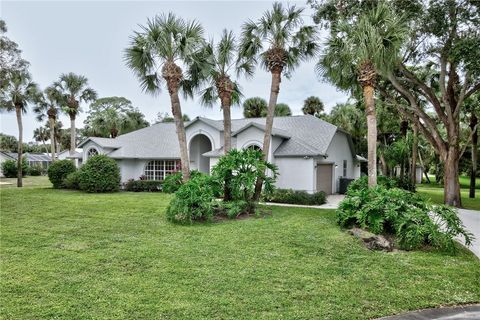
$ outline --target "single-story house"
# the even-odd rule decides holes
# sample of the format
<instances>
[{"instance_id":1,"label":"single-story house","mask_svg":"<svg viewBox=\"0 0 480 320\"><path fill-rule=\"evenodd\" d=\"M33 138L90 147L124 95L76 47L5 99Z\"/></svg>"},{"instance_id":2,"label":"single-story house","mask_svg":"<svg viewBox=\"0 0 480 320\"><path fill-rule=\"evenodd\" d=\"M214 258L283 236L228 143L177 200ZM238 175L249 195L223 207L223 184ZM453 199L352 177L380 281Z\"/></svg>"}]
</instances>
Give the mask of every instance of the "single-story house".
<instances>
[{"instance_id":1,"label":"single-story house","mask_svg":"<svg viewBox=\"0 0 480 320\"><path fill-rule=\"evenodd\" d=\"M71 154L70 156L70 150L65 150L58 153L56 157L58 160L62 160L69 159L74 161L76 167L80 167L82 164L83 155L82 153L82 149L77 148L72 156Z\"/></svg>"},{"instance_id":2,"label":"single-story house","mask_svg":"<svg viewBox=\"0 0 480 320\"><path fill-rule=\"evenodd\" d=\"M45 153L24 153L23 156L27 161L30 166L37 166L42 168L46 170L51 162L51 158L49 154ZM1 172L1 163L7 160L14 160L16 161L18 157L18 153L4 151L0 151L0 176L4 177L3 176L3 172Z\"/></svg>"},{"instance_id":3,"label":"single-story house","mask_svg":"<svg viewBox=\"0 0 480 320\"><path fill-rule=\"evenodd\" d=\"M365 160L356 155L350 135L342 129L311 115L275 117L273 123L272 139L269 154L269 161L278 166L279 176L275 185L279 188L286 188L311 192L322 190L329 194L338 192L340 177L354 179L360 177L360 162ZM113 139L107 138L90 137L80 143L83 164L91 155L104 154L116 160L119 165L123 182L143 176L147 179L163 180L165 176L178 170L180 163L180 152L174 123L160 123L119 136ZM187 141L189 154L190 168L208 173L223 154L223 120L215 120L199 117L185 123ZM265 125L265 118L232 119L232 148L262 148Z\"/></svg>"}]
</instances>

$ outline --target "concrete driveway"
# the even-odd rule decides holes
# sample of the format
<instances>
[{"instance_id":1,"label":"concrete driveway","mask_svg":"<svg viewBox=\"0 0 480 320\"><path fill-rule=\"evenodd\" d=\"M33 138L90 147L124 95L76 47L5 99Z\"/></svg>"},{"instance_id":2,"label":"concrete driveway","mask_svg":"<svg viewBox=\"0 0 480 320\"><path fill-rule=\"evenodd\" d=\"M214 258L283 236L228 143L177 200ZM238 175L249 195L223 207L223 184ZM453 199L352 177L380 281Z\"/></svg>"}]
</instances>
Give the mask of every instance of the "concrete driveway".
<instances>
[{"instance_id":1,"label":"concrete driveway","mask_svg":"<svg viewBox=\"0 0 480 320\"><path fill-rule=\"evenodd\" d=\"M463 209L458 209L459 216L468 231L474 234L475 239L469 248L472 252L480 258L480 211Z\"/></svg>"}]
</instances>

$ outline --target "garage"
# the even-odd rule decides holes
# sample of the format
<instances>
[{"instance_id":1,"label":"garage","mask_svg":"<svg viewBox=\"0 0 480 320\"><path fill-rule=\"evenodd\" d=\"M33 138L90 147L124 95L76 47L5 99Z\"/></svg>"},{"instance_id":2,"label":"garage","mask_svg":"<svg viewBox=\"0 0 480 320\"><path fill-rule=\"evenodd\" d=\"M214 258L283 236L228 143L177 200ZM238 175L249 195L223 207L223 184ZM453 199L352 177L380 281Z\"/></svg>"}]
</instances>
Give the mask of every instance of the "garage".
<instances>
[{"instance_id":1,"label":"garage","mask_svg":"<svg viewBox=\"0 0 480 320\"><path fill-rule=\"evenodd\" d=\"M333 164L317 164L316 179L316 190L325 192L328 195L332 194L332 182Z\"/></svg>"}]
</instances>

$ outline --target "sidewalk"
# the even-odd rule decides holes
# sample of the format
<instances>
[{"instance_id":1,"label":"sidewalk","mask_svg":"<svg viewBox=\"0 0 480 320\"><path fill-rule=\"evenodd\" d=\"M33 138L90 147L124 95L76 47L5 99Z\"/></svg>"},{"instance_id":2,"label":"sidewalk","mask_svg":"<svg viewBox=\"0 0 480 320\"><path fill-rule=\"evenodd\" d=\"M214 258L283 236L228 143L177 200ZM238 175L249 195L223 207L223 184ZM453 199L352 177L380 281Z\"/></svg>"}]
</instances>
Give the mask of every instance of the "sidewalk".
<instances>
[{"instance_id":1,"label":"sidewalk","mask_svg":"<svg viewBox=\"0 0 480 320\"><path fill-rule=\"evenodd\" d=\"M480 319L480 304L475 305L451 307L444 308L428 309L416 311L394 316L384 317L376 320L446 320L475 319Z\"/></svg>"}]
</instances>

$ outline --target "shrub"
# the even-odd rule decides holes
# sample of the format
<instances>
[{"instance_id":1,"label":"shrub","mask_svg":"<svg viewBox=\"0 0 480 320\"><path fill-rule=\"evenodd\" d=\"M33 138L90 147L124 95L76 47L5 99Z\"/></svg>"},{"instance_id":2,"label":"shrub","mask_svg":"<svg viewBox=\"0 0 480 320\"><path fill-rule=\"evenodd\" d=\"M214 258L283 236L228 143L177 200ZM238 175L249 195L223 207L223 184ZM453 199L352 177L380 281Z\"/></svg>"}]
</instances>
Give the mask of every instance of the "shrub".
<instances>
[{"instance_id":1,"label":"shrub","mask_svg":"<svg viewBox=\"0 0 480 320\"><path fill-rule=\"evenodd\" d=\"M15 160L5 160L1 165L2 172L5 177L8 178L16 178L17 176L17 161ZM27 161L25 157L23 157L22 160L22 176L26 176L28 174L29 168Z\"/></svg>"},{"instance_id":2,"label":"shrub","mask_svg":"<svg viewBox=\"0 0 480 320\"><path fill-rule=\"evenodd\" d=\"M398 188L413 192L416 192L416 184L414 183L413 182L410 175L406 175L402 178L403 177L396 177L394 178L397 184Z\"/></svg>"},{"instance_id":3,"label":"shrub","mask_svg":"<svg viewBox=\"0 0 480 320\"><path fill-rule=\"evenodd\" d=\"M63 182L67 175L77 170L73 162L69 160L59 160L54 162L49 166L48 171L48 177L54 188L63 188Z\"/></svg>"},{"instance_id":4,"label":"shrub","mask_svg":"<svg viewBox=\"0 0 480 320\"><path fill-rule=\"evenodd\" d=\"M39 165L33 165L35 166L30 166L28 170L28 174L32 176L38 176L42 175L43 171L43 168Z\"/></svg>"},{"instance_id":5,"label":"shrub","mask_svg":"<svg viewBox=\"0 0 480 320\"><path fill-rule=\"evenodd\" d=\"M112 159L104 155L96 155L89 158L85 164L80 168L79 185L81 190L88 192L113 192L119 190L120 182L120 172L115 160Z\"/></svg>"},{"instance_id":6,"label":"shrub","mask_svg":"<svg viewBox=\"0 0 480 320\"><path fill-rule=\"evenodd\" d=\"M326 203L326 194L322 191L311 194L304 191L298 191L290 189L276 189L270 196L266 196L265 199L266 201L280 203L298 204L307 205L320 205Z\"/></svg>"},{"instance_id":7,"label":"shrub","mask_svg":"<svg viewBox=\"0 0 480 320\"><path fill-rule=\"evenodd\" d=\"M155 192L162 191L162 183L161 181L153 180L134 180L132 179L127 181L124 185L124 187L125 191L142 192Z\"/></svg>"},{"instance_id":8,"label":"shrub","mask_svg":"<svg viewBox=\"0 0 480 320\"><path fill-rule=\"evenodd\" d=\"M347 193L351 190L359 190L366 189L368 186L368 176L363 176L353 181L349 184ZM383 186L388 189L394 188L398 187L397 182L395 179L384 176L378 176L377 179L377 185Z\"/></svg>"},{"instance_id":9,"label":"shrub","mask_svg":"<svg viewBox=\"0 0 480 320\"><path fill-rule=\"evenodd\" d=\"M249 207L249 203L245 201L241 200L236 200L234 201L222 202L219 206L219 211L223 214L232 219L237 217L241 215L242 214L248 213L252 210Z\"/></svg>"},{"instance_id":10,"label":"shrub","mask_svg":"<svg viewBox=\"0 0 480 320\"><path fill-rule=\"evenodd\" d=\"M79 190L80 188L80 171L74 171L76 172L69 173L65 178L63 181L63 187L67 189Z\"/></svg>"},{"instance_id":11,"label":"shrub","mask_svg":"<svg viewBox=\"0 0 480 320\"><path fill-rule=\"evenodd\" d=\"M162 186L164 192L169 193L175 193L180 187L183 183L182 179L183 177L182 173L183 172L179 171L177 172L169 175L164 178ZM192 170L191 172L190 170L190 178L193 178L199 175L202 175L202 173L196 170Z\"/></svg>"},{"instance_id":12,"label":"shrub","mask_svg":"<svg viewBox=\"0 0 480 320\"><path fill-rule=\"evenodd\" d=\"M356 225L377 234L385 233L395 235L400 247L409 250L418 248L424 245L428 245L451 252L455 251L455 242L454 238L460 235L464 236L466 245L471 243L472 235L465 230L455 210L449 207L432 205L421 196L398 188L389 189L384 186L377 186L373 188L355 189L349 189L346 198L341 202L337 211L337 222L343 227L350 227Z\"/></svg>"},{"instance_id":13,"label":"shrub","mask_svg":"<svg viewBox=\"0 0 480 320\"><path fill-rule=\"evenodd\" d=\"M263 179L263 186L265 195L269 196L274 189L274 183L277 176L277 167L263 159L261 151L252 149L245 149L241 150L233 149L226 155L220 158L218 162L212 169L212 173L222 185L222 191L226 180L228 181L228 188L230 191L232 200L242 200L252 205L255 189L255 183L259 177ZM266 170L270 170L271 176L266 176Z\"/></svg>"},{"instance_id":14,"label":"shrub","mask_svg":"<svg viewBox=\"0 0 480 320\"><path fill-rule=\"evenodd\" d=\"M215 194L219 192L220 185L214 177L205 175L195 175L178 189L168 207L166 213L167 219L173 222L185 224L200 220L209 220L214 216L216 204Z\"/></svg>"}]
</instances>

